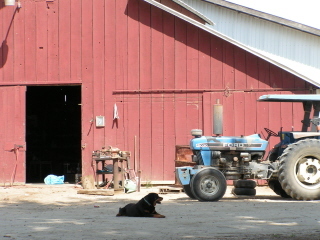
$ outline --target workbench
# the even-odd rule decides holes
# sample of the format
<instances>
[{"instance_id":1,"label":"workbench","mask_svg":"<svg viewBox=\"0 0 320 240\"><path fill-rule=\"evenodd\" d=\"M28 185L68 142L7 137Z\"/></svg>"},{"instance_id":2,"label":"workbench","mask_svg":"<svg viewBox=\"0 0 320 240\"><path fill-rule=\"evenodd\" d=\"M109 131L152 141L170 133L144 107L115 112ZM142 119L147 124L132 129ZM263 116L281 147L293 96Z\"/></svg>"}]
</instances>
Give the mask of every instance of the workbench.
<instances>
[{"instance_id":1,"label":"workbench","mask_svg":"<svg viewBox=\"0 0 320 240\"><path fill-rule=\"evenodd\" d=\"M114 186L115 187L113 187L115 191L123 190L124 188L125 176L125 171L128 167L128 165L127 158L120 157L102 156L104 157L99 156L101 157L94 157L92 158L93 164L95 168L95 176L96 174L95 180L97 188L103 188L101 187L108 188L110 185L112 181ZM100 187L99 183L99 179L101 176L102 183L107 183L105 184L107 185ZM107 167L109 161L111 165L112 163L112 168L105 168ZM105 177L109 175L111 177Z\"/></svg>"}]
</instances>

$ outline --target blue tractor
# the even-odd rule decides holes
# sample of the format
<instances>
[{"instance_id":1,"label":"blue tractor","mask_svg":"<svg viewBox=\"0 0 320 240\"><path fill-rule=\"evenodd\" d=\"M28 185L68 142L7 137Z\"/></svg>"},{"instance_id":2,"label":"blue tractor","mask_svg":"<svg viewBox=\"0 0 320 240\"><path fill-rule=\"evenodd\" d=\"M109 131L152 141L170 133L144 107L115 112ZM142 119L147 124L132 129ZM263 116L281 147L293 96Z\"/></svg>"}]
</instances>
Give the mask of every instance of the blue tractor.
<instances>
[{"instance_id":1,"label":"blue tractor","mask_svg":"<svg viewBox=\"0 0 320 240\"><path fill-rule=\"evenodd\" d=\"M183 187L186 194L191 198L201 201L219 201L224 195L227 188L227 180L233 180L234 189L232 190L235 195L255 195L256 179L263 179L267 181L270 188L278 195L299 200L311 200L320 199L320 121L319 117L320 109L320 94L300 94L296 95L263 95L257 100L263 102L302 102L305 112L301 131L281 131L277 133L265 127L267 134L266 139L262 139L259 134L255 134L247 136L231 136L233 137L222 136L222 106L218 102L214 106L213 110L214 132L215 136L202 136L202 131L198 129L194 129L190 132L194 138L190 140L190 147L193 153L192 160L196 164L193 166L176 167L176 177ZM267 154L268 141L271 136L279 137L279 143ZM310 114L313 109L314 116L310 120ZM311 131L307 131L310 126Z\"/></svg>"}]
</instances>

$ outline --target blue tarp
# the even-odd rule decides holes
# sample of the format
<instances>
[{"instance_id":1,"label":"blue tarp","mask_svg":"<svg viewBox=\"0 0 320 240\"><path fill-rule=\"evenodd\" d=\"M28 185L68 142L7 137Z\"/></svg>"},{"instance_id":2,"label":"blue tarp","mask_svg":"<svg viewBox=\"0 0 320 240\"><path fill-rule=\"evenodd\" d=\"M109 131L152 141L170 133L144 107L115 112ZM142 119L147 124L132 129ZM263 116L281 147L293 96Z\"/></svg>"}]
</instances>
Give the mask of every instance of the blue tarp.
<instances>
[{"instance_id":1,"label":"blue tarp","mask_svg":"<svg viewBox=\"0 0 320 240\"><path fill-rule=\"evenodd\" d=\"M44 180L45 184L49 185L58 184L63 184L64 182L64 176L48 175Z\"/></svg>"}]
</instances>

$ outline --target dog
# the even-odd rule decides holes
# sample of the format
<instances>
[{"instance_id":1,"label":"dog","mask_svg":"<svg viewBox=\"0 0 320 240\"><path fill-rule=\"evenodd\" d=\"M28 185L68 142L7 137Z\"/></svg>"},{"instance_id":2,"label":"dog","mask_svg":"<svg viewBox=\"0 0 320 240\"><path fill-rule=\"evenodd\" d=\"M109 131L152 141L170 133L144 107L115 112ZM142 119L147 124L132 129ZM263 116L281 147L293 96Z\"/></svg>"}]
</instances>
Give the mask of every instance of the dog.
<instances>
[{"instance_id":1,"label":"dog","mask_svg":"<svg viewBox=\"0 0 320 240\"><path fill-rule=\"evenodd\" d=\"M165 218L165 216L160 214L156 212L155 208L156 204L160 204L163 199L162 197L155 193L150 193L147 195L136 203L136 204L132 203L128 204L124 207L123 208L119 208L119 212L116 216L141 217Z\"/></svg>"}]
</instances>

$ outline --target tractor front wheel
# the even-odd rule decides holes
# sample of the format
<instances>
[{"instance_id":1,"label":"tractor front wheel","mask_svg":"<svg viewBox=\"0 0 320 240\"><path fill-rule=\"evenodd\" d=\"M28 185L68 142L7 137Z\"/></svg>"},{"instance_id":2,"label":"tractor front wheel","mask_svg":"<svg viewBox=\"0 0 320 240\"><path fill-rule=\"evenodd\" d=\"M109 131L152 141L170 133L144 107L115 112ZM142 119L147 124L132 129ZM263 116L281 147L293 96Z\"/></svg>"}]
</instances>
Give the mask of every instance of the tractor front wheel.
<instances>
[{"instance_id":1,"label":"tractor front wheel","mask_svg":"<svg viewBox=\"0 0 320 240\"><path fill-rule=\"evenodd\" d=\"M300 200L313 200L320 199L320 140L314 139L305 139L292 144L287 147L283 153L280 158L279 177L279 181L281 185L283 190L290 196L295 199Z\"/></svg>"},{"instance_id":2,"label":"tractor front wheel","mask_svg":"<svg viewBox=\"0 0 320 240\"><path fill-rule=\"evenodd\" d=\"M186 195L192 199L196 199L196 198L193 194L191 190L190 184L188 185L183 185L183 189L186 194Z\"/></svg>"},{"instance_id":3,"label":"tractor front wheel","mask_svg":"<svg viewBox=\"0 0 320 240\"><path fill-rule=\"evenodd\" d=\"M221 199L224 195L226 191L227 187L227 183L225 177L222 172L216 169L211 168L207 168L200 171L193 176L190 183L192 194L200 201L217 201Z\"/></svg>"}]
</instances>

